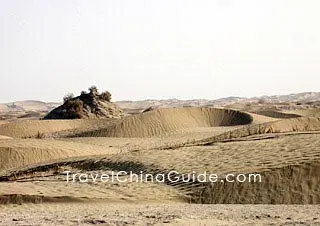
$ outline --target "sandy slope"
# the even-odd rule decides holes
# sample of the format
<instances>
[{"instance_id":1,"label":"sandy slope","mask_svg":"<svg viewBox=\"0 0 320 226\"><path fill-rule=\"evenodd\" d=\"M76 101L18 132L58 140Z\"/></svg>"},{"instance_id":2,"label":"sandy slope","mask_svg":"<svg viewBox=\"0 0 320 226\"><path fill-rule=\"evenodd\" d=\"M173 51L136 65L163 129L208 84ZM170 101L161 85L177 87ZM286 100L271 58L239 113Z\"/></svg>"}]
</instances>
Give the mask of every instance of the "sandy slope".
<instances>
[{"instance_id":1,"label":"sandy slope","mask_svg":"<svg viewBox=\"0 0 320 226\"><path fill-rule=\"evenodd\" d=\"M65 177L53 177L46 180L38 181L31 181L19 182L20 186L15 183L2 183L0 191L0 204L21 203L30 203L79 202L99 202L111 203L141 203L145 202L172 203L181 203L184 201L181 197L179 191L172 189L168 186L156 184L150 182L138 183L128 183L124 184L116 183L99 183L95 184L91 183L68 183L65 181Z\"/></svg>"},{"instance_id":2,"label":"sandy slope","mask_svg":"<svg viewBox=\"0 0 320 226\"><path fill-rule=\"evenodd\" d=\"M118 149L95 146L95 145L84 144L69 142L53 140L24 139L17 139L13 140L5 139L0 141L0 170L1 170L28 165L38 163L73 157L96 155L117 153Z\"/></svg>"},{"instance_id":3,"label":"sandy slope","mask_svg":"<svg viewBox=\"0 0 320 226\"><path fill-rule=\"evenodd\" d=\"M288 119L267 117L262 115L243 113L231 110L200 108L183 108L179 109L161 109L126 118L121 121L95 120L53 121L25 121L0 125L0 191L0 201L2 210L0 214L0 225L23 224L57 225L62 224L74 225L83 224L116 224L120 225L136 223L136 225L154 224L187 225L238 225L242 221L243 225L288 224L300 224L319 225L319 206L266 206L184 205L180 202L220 204L230 203L253 204L320 204L320 120L317 110L304 114L309 116ZM152 174L161 173L167 175L171 169L183 174L208 172L218 174L221 178L228 173L238 174L261 173L262 183L226 183L222 180L217 183L184 182L180 180L176 183L168 182L158 184L150 182L138 183L94 183L90 180L86 183L66 183L65 169L74 172L98 173L115 171L140 172ZM17 139L17 137L37 136L39 130L50 138L44 139ZM7 136L15 137L12 139L1 139ZM24 204L17 207L10 203ZM33 206L29 203L44 203Z\"/></svg>"},{"instance_id":4,"label":"sandy slope","mask_svg":"<svg viewBox=\"0 0 320 226\"><path fill-rule=\"evenodd\" d=\"M320 114L320 108L316 108L314 109L301 109L291 110L283 111L283 113L292 114L297 114L303 116L315 116Z\"/></svg>"},{"instance_id":5,"label":"sandy slope","mask_svg":"<svg viewBox=\"0 0 320 226\"><path fill-rule=\"evenodd\" d=\"M229 131L238 127L213 127L211 128L198 128L198 131L191 130L193 131L186 130L177 134L159 137L145 138L125 138L103 137L92 137L64 138L59 140L53 139L14 139L4 136L0 136L0 152L1 156L0 161L0 169L4 170L10 168L23 166L59 159L74 157L93 155L102 155L118 153L122 153L130 151L139 150L159 148L166 146L172 146L213 136Z\"/></svg>"},{"instance_id":6,"label":"sandy slope","mask_svg":"<svg viewBox=\"0 0 320 226\"><path fill-rule=\"evenodd\" d=\"M249 114L242 112L232 110L209 108L178 108L176 109L160 109L137 115L127 117L122 120L106 119L67 120L27 120L8 123L0 125L0 135L18 138L47 137L85 136L97 137L147 137L171 135L175 133L182 133L186 130L197 132L200 128L226 127L244 125L252 123L255 124L278 120L276 119L255 114Z\"/></svg>"},{"instance_id":7,"label":"sandy slope","mask_svg":"<svg viewBox=\"0 0 320 226\"><path fill-rule=\"evenodd\" d=\"M19 121L8 123L1 125L0 123L0 135L3 135L18 138L26 138L35 137L39 135L49 135L56 132L60 131L71 130L84 130L86 131L91 129L95 129L107 126L115 120L107 119L88 119L86 120L29 120Z\"/></svg>"},{"instance_id":8,"label":"sandy slope","mask_svg":"<svg viewBox=\"0 0 320 226\"><path fill-rule=\"evenodd\" d=\"M320 193L317 186L320 182L320 176L318 173L320 169L320 134L312 135L294 135L271 139L250 141L232 142L216 144L212 146L197 146L167 150L158 151L154 150L135 152L131 152L121 155L115 156L111 156L109 161L116 162L121 166L121 162L132 161L159 168L164 172L168 169L174 169L181 173L188 173L194 171L200 173L207 171L223 175L227 173L249 173L258 172L263 174L266 182L253 186L249 183L246 187L230 185L230 190L224 184L222 187L216 186L211 194L222 194L213 196L217 199L208 199L212 196L203 195L203 199L198 201L213 203L312 203L320 203ZM286 190L287 196L281 196L279 192ZM289 178L287 176L293 171L297 174ZM188 185L181 190L189 190ZM228 192L219 191L227 188ZM139 167L135 170L139 171ZM296 193L301 195L293 195Z\"/></svg>"},{"instance_id":9,"label":"sandy slope","mask_svg":"<svg viewBox=\"0 0 320 226\"><path fill-rule=\"evenodd\" d=\"M188 128L176 131L172 134L165 135L154 137L81 137L63 138L59 138L62 140L102 146L109 147L119 148L121 152L133 150L151 149L169 146L168 147L203 139L221 134L241 127L243 126L231 126L229 127L204 127Z\"/></svg>"},{"instance_id":10,"label":"sandy slope","mask_svg":"<svg viewBox=\"0 0 320 226\"><path fill-rule=\"evenodd\" d=\"M286 113L278 111L263 110L261 111L257 111L256 114L258 114L270 117L277 118L284 118L282 119L289 118L294 118L301 117L301 115L297 114L290 113Z\"/></svg>"},{"instance_id":11,"label":"sandy slope","mask_svg":"<svg viewBox=\"0 0 320 226\"><path fill-rule=\"evenodd\" d=\"M82 134L82 136L126 137L150 137L170 134L183 129L190 128L206 127L227 126L235 126L249 124L254 120L251 115L237 111L211 108L177 108L175 109L159 109L125 118L124 120L109 127L91 132Z\"/></svg>"},{"instance_id":12,"label":"sandy slope","mask_svg":"<svg viewBox=\"0 0 320 226\"><path fill-rule=\"evenodd\" d=\"M193 172L200 173L207 172L217 174L222 177L228 173L238 174L261 173L263 179L262 183L229 184L219 183L213 185L205 183L195 187L196 184L181 182L166 184L178 192L181 198L198 203L251 203L274 204L313 204L320 203L320 194L318 186L320 182L320 177L318 173L320 169L320 134L293 134L271 139L218 143L212 146L196 146L164 150L154 149L121 153L102 157L96 157L73 161L69 160L39 168L31 168L27 171L23 170L15 173L15 178L24 181L30 173L36 177L29 182L25 181L24 183L30 183L38 186L37 178L43 176L41 172L49 172L60 167L62 172L65 167L71 167L74 172L83 171L90 173L107 169L115 171L124 170L128 172L161 173L167 174L170 168L184 174ZM142 189L142 193L130 193L133 199L138 200L145 196L152 197L152 193ZM48 173L47 180L57 181L56 176ZM86 191L85 185L79 184L79 190ZM61 196L67 196L71 193L62 190ZM22 182L10 186L19 186L15 189L7 189L17 191ZM97 184L91 184L91 189L96 189ZM65 186L65 180L60 182L54 182ZM117 200L117 196L108 198L112 200ZM130 183L120 184L125 187ZM41 173L37 176L33 174L37 172ZM31 185L25 184L26 188ZM55 187L59 187L56 183Z\"/></svg>"},{"instance_id":13,"label":"sandy slope","mask_svg":"<svg viewBox=\"0 0 320 226\"><path fill-rule=\"evenodd\" d=\"M189 143L189 145L202 144L207 144L224 141L224 140L235 139L255 135L273 133L299 132L308 132L312 133L312 131L320 131L320 117L316 116L309 116L307 117L303 117L287 119L272 121L274 122L268 122L260 124L255 124L241 127L241 128L233 130L214 136L202 140L198 140Z\"/></svg>"}]
</instances>

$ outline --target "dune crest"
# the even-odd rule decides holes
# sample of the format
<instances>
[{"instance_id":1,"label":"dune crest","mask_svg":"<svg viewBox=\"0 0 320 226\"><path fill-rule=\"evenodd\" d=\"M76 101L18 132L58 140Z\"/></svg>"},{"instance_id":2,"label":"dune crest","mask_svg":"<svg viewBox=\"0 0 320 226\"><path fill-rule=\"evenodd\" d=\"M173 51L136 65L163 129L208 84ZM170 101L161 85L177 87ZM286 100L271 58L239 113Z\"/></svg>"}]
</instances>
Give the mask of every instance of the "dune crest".
<instances>
[{"instance_id":1,"label":"dune crest","mask_svg":"<svg viewBox=\"0 0 320 226\"><path fill-rule=\"evenodd\" d=\"M197 127L207 127L230 126L246 125L252 123L253 117L249 114L242 112L228 109L208 108L173 108L171 109L159 109L151 111L125 118L122 121L104 129L94 131L82 134L82 136L120 137L148 137L166 135L183 129Z\"/></svg>"}]
</instances>

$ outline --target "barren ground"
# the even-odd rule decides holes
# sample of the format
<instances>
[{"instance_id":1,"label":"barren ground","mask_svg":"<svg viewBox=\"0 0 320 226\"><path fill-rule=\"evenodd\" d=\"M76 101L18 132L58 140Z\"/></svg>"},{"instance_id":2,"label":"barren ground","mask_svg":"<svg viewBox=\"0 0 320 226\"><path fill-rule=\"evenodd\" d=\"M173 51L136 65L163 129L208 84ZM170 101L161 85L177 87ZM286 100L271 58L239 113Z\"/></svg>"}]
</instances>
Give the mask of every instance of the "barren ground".
<instances>
[{"instance_id":1,"label":"barren ground","mask_svg":"<svg viewBox=\"0 0 320 226\"><path fill-rule=\"evenodd\" d=\"M320 225L320 126L319 109L305 109L276 111L272 112L253 106L254 114L220 109L192 108L156 110L128 117L123 120L65 120L45 121L32 119L0 121L0 225L180 225ZM263 179L262 183L226 183L222 180L215 184L184 181L157 183L148 180L142 183L118 182L97 183L89 179L85 184L78 181L66 183L66 172L94 174L124 171L147 174L161 173L167 175L172 169L182 174L210 172L223 176L229 173L239 174L260 173Z\"/></svg>"}]
</instances>

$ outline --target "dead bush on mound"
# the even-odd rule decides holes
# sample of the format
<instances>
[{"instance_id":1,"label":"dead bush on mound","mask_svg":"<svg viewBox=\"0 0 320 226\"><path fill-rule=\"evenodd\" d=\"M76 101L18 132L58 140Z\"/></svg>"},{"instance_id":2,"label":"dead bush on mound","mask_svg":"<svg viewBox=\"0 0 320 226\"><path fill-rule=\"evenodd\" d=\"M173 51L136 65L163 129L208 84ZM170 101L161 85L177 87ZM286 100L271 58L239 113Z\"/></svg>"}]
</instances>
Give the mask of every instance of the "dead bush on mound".
<instances>
[{"instance_id":1,"label":"dead bush on mound","mask_svg":"<svg viewBox=\"0 0 320 226\"><path fill-rule=\"evenodd\" d=\"M69 101L72 101L74 97L74 94L70 93L66 94L63 98L63 102L66 103Z\"/></svg>"},{"instance_id":2,"label":"dead bush on mound","mask_svg":"<svg viewBox=\"0 0 320 226\"><path fill-rule=\"evenodd\" d=\"M91 86L90 88L89 86L89 91L91 95L96 96L100 95L99 94L98 90L96 86Z\"/></svg>"},{"instance_id":3,"label":"dead bush on mound","mask_svg":"<svg viewBox=\"0 0 320 226\"><path fill-rule=\"evenodd\" d=\"M124 114L122 110L115 104L111 102L111 92L106 91L99 93L97 86L92 86L88 88L88 92L82 91L80 95L75 97L70 93L63 98L64 104L54 109L42 119L70 119L93 118L121 118Z\"/></svg>"},{"instance_id":4,"label":"dead bush on mound","mask_svg":"<svg viewBox=\"0 0 320 226\"><path fill-rule=\"evenodd\" d=\"M99 97L100 99L104 101L111 102L111 93L107 91L103 92L102 92Z\"/></svg>"}]
</instances>

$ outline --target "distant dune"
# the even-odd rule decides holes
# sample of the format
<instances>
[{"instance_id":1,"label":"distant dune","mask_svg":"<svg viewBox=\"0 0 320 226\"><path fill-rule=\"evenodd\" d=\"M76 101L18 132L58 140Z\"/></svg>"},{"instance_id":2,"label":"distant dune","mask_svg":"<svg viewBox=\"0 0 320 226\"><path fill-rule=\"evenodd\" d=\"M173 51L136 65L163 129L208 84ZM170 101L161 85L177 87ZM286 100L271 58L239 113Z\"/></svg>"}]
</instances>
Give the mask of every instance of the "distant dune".
<instances>
[{"instance_id":1,"label":"distant dune","mask_svg":"<svg viewBox=\"0 0 320 226\"><path fill-rule=\"evenodd\" d=\"M241 104L246 103L266 103L264 104L273 103L290 103L305 104L309 102L311 105L314 101L314 104L319 105L318 101L320 101L320 92L309 92L305 93L300 93L287 95L283 95L265 96L249 98L239 97L229 97L212 100L201 99L185 100L172 99L164 100L154 100L132 101L119 101L115 103L123 109L145 109L151 107L167 108L172 107L185 107L183 106L192 107L220 106L225 106L234 104L239 103Z\"/></svg>"},{"instance_id":2,"label":"distant dune","mask_svg":"<svg viewBox=\"0 0 320 226\"><path fill-rule=\"evenodd\" d=\"M26 101L20 101L9 103L4 104L0 104L0 112L4 113L5 112L17 112L21 111L25 112L32 111L37 111L37 112L41 111L48 112L60 104L58 103L48 103L40 101L28 100Z\"/></svg>"},{"instance_id":3,"label":"distant dune","mask_svg":"<svg viewBox=\"0 0 320 226\"><path fill-rule=\"evenodd\" d=\"M240 97L229 97L212 100L201 99L185 100L172 99L164 100L152 100L130 101L115 101L114 103L118 105L121 109L146 109L150 107L168 108L173 107L182 107L186 106L190 107L223 106L231 105L238 103L256 103L260 102L265 103L291 103L304 104L308 103L313 104L320 106L320 92L308 92L304 93L301 93L285 95L263 96L259 97L248 98ZM0 112L23 111L49 111L58 106L62 103L47 103L39 101L31 101L21 101L8 103L4 104L0 104Z\"/></svg>"}]
</instances>

